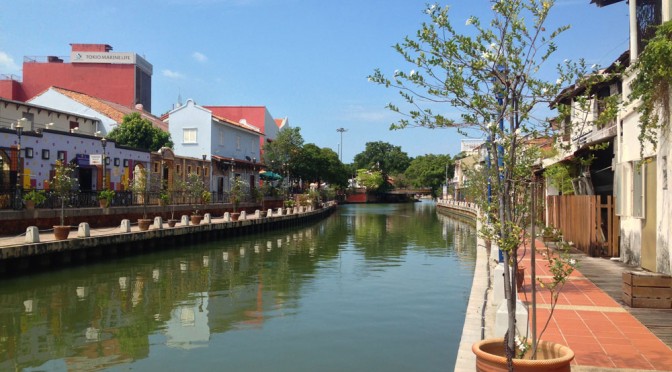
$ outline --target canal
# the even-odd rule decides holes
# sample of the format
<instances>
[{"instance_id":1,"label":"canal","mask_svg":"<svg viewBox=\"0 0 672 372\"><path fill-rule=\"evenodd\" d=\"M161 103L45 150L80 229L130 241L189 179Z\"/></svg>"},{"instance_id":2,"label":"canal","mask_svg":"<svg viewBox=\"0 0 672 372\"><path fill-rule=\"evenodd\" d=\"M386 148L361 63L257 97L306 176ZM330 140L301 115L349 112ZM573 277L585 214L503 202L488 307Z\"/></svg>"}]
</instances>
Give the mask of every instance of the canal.
<instances>
[{"instance_id":1,"label":"canal","mask_svg":"<svg viewBox=\"0 0 672 372\"><path fill-rule=\"evenodd\" d=\"M155 371L216 370L249 371L447 371L454 367L474 270L476 234L471 224L437 214L431 201L411 204L346 205L326 219L303 227L189 246L0 281L0 370L54 371L73 370Z\"/></svg>"}]
</instances>

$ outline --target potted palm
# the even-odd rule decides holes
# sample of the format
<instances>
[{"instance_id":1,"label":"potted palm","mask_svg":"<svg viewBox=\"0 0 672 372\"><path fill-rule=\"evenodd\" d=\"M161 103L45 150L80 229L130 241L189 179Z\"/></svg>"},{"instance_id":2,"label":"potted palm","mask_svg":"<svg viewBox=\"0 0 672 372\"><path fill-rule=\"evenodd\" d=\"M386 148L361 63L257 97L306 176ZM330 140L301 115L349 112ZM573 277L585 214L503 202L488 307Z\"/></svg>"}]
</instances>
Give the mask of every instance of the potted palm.
<instances>
[{"instance_id":1,"label":"potted palm","mask_svg":"<svg viewBox=\"0 0 672 372\"><path fill-rule=\"evenodd\" d=\"M146 170L143 168L138 168L134 173L134 177L130 185L130 188L134 195L137 201L142 205L143 217L140 219L138 219L138 227L140 231L144 231L148 230L153 220L147 218L147 193L148 189L147 174Z\"/></svg>"},{"instance_id":2,"label":"potted palm","mask_svg":"<svg viewBox=\"0 0 672 372\"><path fill-rule=\"evenodd\" d=\"M25 203L26 209L34 209L35 206L40 204L44 202L47 198L45 192L41 190L37 190L33 189L24 195L23 199Z\"/></svg>"},{"instance_id":3,"label":"potted palm","mask_svg":"<svg viewBox=\"0 0 672 372\"><path fill-rule=\"evenodd\" d=\"M171 217L167 222L170 227L174 227L178 221L174 216L176 203L176 199L180 199L186 188L186 184L180 179L175 179L172 184L170 188L162 193L162 197L165 203L170 206Z\"/></svg>"},{"instance_id":4,"label":"potted palm","mask_svg":"<svg viewBox=\"0 0 672 372\"><path fill-rule=\"evenodd\" d=\"M104 189L98 193L98 197L99 203L101 208L107 208L112 204L112 200L113 200L115 196L115 192L114 190Z\"/></svg>"},{"instance_id":5,"label":"potted palm","mask_svg":"<svg viewBox=\"0 0 672 372\"><path fill-rule=\"evenodd\" d=\"M78 187L78 181L74 174L76 166L68 164L59 159L55 164L54 175L50 184L50 189L60 203L60 225L54 225L54 232L56 240L62 240L67 239L70 230L70 226L65 224L64 218L65 204L69 201L71 196L75 193Z\"/></svg>"}]
</instances>

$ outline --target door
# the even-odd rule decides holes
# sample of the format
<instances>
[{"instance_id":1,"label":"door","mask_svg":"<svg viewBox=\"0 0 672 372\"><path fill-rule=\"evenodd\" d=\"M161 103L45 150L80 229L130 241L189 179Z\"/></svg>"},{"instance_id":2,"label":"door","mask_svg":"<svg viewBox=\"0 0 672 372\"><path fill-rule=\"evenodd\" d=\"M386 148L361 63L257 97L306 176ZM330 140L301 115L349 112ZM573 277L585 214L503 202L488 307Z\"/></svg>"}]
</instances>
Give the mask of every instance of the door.
<instances>
[{"instance_id":1,"label":"door","mask_svg":"<svg viewBox=\"0 0 672 372\"><path fill-rule=\"evenodd\" d=\"M657 197L656 192L657 188L656 181L656 160L652 158L642 166L644 169L644 188L645 192L644 197L645 209L644 214L644 218L642 222L641 257L641 267L654 272L656 271L656 251L657 231L656 227L657 223L656 215L657 211L656 205Z\"/></svg>"}]
</instances>

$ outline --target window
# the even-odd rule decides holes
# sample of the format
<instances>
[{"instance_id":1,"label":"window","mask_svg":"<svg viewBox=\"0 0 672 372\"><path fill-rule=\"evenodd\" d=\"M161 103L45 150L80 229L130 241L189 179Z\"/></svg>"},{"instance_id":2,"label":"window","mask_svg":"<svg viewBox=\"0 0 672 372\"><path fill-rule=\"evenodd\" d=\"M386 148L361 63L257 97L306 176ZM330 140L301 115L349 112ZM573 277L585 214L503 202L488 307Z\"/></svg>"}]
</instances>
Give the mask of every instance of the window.
<instances>
[{"instance_id":1,"label":"window","mask_svg":"<svg viewBox=\"0 0 672 372\"><path fill-rule=\"evenodd\" d=\"M33 154L34 152L32 147L26 147L24 150L25 154L25 158L33 158Z\"/></svg>"},{"instance_id":2,"label":"window","mask_svg":"<svg viewBox=\"0 0 672 372\"><path fill-rule=\"evenodd\" d=\"M197 143L197 129L193 128L187 128L183 129L183 143Z\"/></svg>"},{"instance_id":3,"label":"window","mask_svg":"<svg viewBox=\"0 0 672 372\"><path fill-rule=\"evenodd\" d=\"M65 161L66 157L66 152L64 151L58 151L57 154L57 160L64 161Z\"/></svg>"},{"instance_id":4,"label":"window","mask_svg":"<svg viewBox=\"0 0 672 372\"><path fill-rule=\"evenodd\" d=\"M200 176L201 172L200 170L202 169L200 167L196 167L196 174Z\"/></svg>"},{"instance_id":5,"label":"window","mask_svg":"<svg viewBox=\"0 0 672 372\"><path fill-rule=\"evenodd\" d=\"M47 160L51 159L50 158L50 150L46 149L43 149L42 152L42 159Z\"/></svg>"},{"instance_id":6,"label":"window","mask_svg":"<svg viewBox=\"0 0 672 372\"><path fill-rule=\"evenodd\" d=\"M187 174L191 174L192 172L192 168L190 164L188 167L187 165Z\"/></svg>"},{"instance_id":7,"label":"window","mask_svg":"<svg viewBox=\"0 0 672 372\"><path fill-rule=\"evenodd\" d=\"M153 165L153 172L155 173L159 173L160 166L159 162L154 162Z\"/></svg>"},{"instance_id":8,"label":"window","mask_svg":"<svg viewBox=\"0 0 672 372\"><path fill-rule=\"evenodd\" d=\"M110 157L105 157L105 165L110 165Z\"/></svg>"},{"instance_id":9,"label":"window","mask_svg":"<svg viewBox=\"0 0 672 372\"><path fill-rule=\"evenodd\" d=\"M633 162L632 203L632 216L636 218L644 218L644 212L645 214L644 205L644 186L645 168L643 162Z\"/></svg>"},{"instance_id":10,"label":"window","mask_svg":"<svg viewBox=\"0 0 672 372\"><path fill-rule=\"evenodd\" d=\"M207 178L209 175L209 169L208 167L204 167L204 174Z\"/></svg>"},{"instance_id":11,"label":"window","mask_svg":"<svg viewBox=\"0 0 672 372\"><path fill-rule=\"evenodd\" d=\"M643 51L648 39L654 36L655 32L655 26L662 24L662 0L636 0L636 8L635 13L636 21L637 43L637 54L639 54Z\"/></svg>"},{"instance_id":12,"label":"window","mask_svg":"<svg viewBox=\"0 0 672 372\"><path fill-rule=\"evenodd\" d=\"M181 173L181 167L178 163L178 165L176 165L176 172L179 176Z\"/></svg>"},{"instance_id":13,"label":"window","mask_svg":"<svg viewBox=\"0 0 672 372\"><path fill-rule=\"evenodd\" d=\"M123 167L128 167L129 165L129 161L128 159L124 159L123 162Z\"/></svg>"},{"instance_id":14,"label":"window","mask_svg":"<svg viewBox=\"0 0 672 372\"><path fill-rule=\"evenodd\" d=\"M114 158L114 166L119 166L120 164L120 159L118 158Z\"/></svg>"}]
</instances>

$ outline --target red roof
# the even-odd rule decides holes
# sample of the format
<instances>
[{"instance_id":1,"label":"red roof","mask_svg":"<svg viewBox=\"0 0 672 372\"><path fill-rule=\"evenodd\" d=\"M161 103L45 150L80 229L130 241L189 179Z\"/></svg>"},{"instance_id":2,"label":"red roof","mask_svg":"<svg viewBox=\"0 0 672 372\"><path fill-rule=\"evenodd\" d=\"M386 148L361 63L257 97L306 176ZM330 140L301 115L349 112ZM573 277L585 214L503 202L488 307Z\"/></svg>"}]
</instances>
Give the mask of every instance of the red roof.
<instances>
[{"instance_id":1,"label":"red roof","mask_svg":"<svg viewBox=\"0 0 672 372\"><path fill-rule=\"evenodd\" d=\"M239 123L244 119L245 122L260 129L261 133L265 133L265 125L266 113L267 111L265 106L202 106L212 112L214 116L225 118L231 121Z\"/></svg>"}]
</instances>

